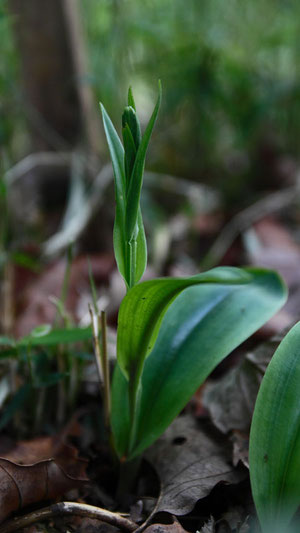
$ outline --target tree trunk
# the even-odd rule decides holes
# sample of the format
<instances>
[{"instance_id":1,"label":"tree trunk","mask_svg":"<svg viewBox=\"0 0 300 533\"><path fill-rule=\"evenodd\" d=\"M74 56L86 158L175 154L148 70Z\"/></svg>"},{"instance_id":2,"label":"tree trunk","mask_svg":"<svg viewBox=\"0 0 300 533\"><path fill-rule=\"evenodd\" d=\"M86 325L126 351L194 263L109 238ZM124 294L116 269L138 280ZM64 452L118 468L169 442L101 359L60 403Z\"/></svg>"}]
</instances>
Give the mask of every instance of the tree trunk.
<instances>
[{"instance_id":1,"label":"tree trunk","mask_svg":"<svg viewBox=\"0 0 300 533\"><path fill-rule=\"evenodd\" d=\"M26 113L29 120L29 127L33 151L52 150L68 150L74 148L84 137L91 149L95 153L97 141L99 141L97 125L91 113L93 99L90 89L86 84L83 89L82 78L87 74L83 36L80 30L80 20L77 10L77 2L73 0L71 5L67 0L10 0L10 9L14 16L16 40L19 52Z\"/></svg>"}]
</instances>

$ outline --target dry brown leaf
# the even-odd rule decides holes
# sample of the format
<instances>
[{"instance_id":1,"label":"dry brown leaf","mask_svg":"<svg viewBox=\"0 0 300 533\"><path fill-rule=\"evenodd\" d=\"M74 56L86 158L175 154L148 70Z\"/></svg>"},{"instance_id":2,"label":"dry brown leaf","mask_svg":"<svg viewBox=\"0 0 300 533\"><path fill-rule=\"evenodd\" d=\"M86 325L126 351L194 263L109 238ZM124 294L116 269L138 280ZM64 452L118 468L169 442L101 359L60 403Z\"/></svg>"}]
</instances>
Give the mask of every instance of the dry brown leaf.
<instances>
[{"instance_id":1,"label":"dry brown leaf","mask_svg":"<svg viewBox=\"0 0 300 533\"><path fill-rule=\"evenodd\" d=\"M87 461L78 457L78 453L75 448L64 443L60 436L44 437L18 443L16 447L0 458L0 523L14 511L17 511L30 504L45 500L55 499L67 491L88 481L85 470L87 465Z\"/></svg>"},{"instance_id":2,"label":"dry brown leaf","mask_svg":"<svg viewBox=\"0 0 300 533\"><path fill-rule=\"evenodd\" d=\"M177 418L166 431L164 435L146 452L146 456L156 470L161 482L161 492L154 512L168 512L177 516L186 514L192 510L197 501L207 496L216 485L221 482L230 483L237 483L244 477L244 473L234 468L231 462L231 447L224 437L202 422L197 423L192 416L185 415Z\"/></svg>"},{"instance_id":3,"label":"dry brown leaf","mask_svg":"<svg viewBox=\"0 0 300 533\"><path fill-rule=\"evenodd\" d=\"M181 525L175 517L174 520L172 524L168 524L156 523L149 526L144 530L144 533L187 533L186 531Z\"/></svg>"},{"instance_id":4,"label":"dry brown leaf","mask_svg":"<svg viewBox=\"0 0 300 533\"><path fill-rule=\"evenodd\" d=\"M211 517L209 521L204 524L199 533L216 533L215 525L215 521L214 518Z\"/></svg>"},{"instance_id":5,"label":"dry brown leaf","mask_svg":"<svg viewBox=\"0 0 300 533\"><path fill-rule=\"evenodd\" d=\"M253 352L249 352L238 365L225 374L221 379L207 384L202 397L203 404L209 412L212 421L217 428L224 433L234 430L238 430L248 433L258 390L264 373L269 362L284 335L281 334L258 346Z\"/></svg>"}]
</instances>

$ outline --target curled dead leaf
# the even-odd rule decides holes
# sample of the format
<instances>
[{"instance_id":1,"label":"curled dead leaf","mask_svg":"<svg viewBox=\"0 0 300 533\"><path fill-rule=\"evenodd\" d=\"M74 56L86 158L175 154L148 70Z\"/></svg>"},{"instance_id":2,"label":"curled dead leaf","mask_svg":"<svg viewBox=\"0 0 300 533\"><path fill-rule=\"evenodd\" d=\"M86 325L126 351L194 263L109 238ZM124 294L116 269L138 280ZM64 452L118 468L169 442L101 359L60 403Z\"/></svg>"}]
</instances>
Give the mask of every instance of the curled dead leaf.
<instances>
[{"instance_id":1,"label":"curled dead leaf","mask_svg":"<svg viewBox=\"0 0 300 533\"><path fill-rule=\"evenodd\" d=\"M13 512L20 510L26 506L40 501L55 499L67 491L88 481L85 470L87 465L87 461L78 457L78 453L75 448L64 443L59 436L38 438L31 441L21 442L12 450L0 458L0 523Z\"/></svg>"}]
</instances>

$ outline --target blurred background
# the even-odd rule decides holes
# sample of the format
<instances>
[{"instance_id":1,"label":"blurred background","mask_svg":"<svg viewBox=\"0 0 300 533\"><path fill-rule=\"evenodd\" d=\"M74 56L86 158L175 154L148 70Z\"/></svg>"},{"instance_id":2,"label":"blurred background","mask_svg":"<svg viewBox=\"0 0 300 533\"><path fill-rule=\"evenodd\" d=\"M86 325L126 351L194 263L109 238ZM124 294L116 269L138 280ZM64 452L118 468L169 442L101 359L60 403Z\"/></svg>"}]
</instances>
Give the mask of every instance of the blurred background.
<instances>
[{"instance_id":1,"label":"blurred background","mask_svg":"<svg viewBox=\"0 0 300 533\"><path fill-rule=\"evenodd\" d=\"M0 73L1 233L1 261L5 294L11 290L21 299L16 309L27 309L34 297L25 293L33 283L39 296L33 315L16 329L21 335L38 322L51 320L51 311L45 311L45 294L58 294L64 270L59 260L73 242L73 269L80 264L76 279L76 307L87 277L84 255L90 255L96 280L107 289L118 292L113 282L112 229L114 215L112 173L99 110L99 100L103 103L119 131L128 88L132 85L142 126L147 123L157 95L157 80L162 79L163 102L147 156L143 204L143 211L148 238L150 275L191 273L220 264L259 264L279 269L296 295L300 284L299 263L300 256L298 163L300 138L300 4L295 0L254 0L242 3L237 0L90 0L0 0L1 52ZM2 327L7 332L12 326L12 311L8 309L11 298L4 296L7 302ZM298 311L298 295L293 308L281 317L283 327Z\"/></svg>"}]
</instances>

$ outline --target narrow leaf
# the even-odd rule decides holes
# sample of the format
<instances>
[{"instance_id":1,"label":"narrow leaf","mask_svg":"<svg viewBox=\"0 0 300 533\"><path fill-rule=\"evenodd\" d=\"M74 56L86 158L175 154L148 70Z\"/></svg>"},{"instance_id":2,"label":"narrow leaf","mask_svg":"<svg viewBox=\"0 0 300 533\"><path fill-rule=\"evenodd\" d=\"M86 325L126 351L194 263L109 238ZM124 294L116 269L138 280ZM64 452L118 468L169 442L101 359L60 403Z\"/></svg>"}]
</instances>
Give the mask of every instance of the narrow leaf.
<instances>
[{"instance_id":1,"label":"narrow leaf","mask_svg":"<svg viewBox=\"0 0 300 533\"><path fill-rule=\"evenodd\" d=\"M128 94L128 106L131 106L136 112L136 107L133 95L132 89L133 88L129 87Z\"/></svg>"},{"instance_id":2,"label":"narrow leaf","mask_svg":"<svg viewBox=\"0 0 300 533\"><path fill-rule=\"evenodd\" d=\"M80 342L92 339L92 335L91 326L84 328L80 328L78 327L65 329L54 329L50 331L49 330L43 335L37 336L34 329L33 334L29 334L29 335L20 339L17 343L17 347L38 346L47 346L59 344L64 344L71 343Z\"/></svg>"},{"instance_id":3,"label":"narrow leaf","mask_svg":"<svg viewBox=\"0 0 300 533\"><path fill-rule=\"evenodd\" d=\"M128 191L127 196L126 226L126 236L128 241L131 240L135 230L136 225L142 185L145 160L147 148L150 140L153 129L158 113L161 100L161 85L159 82L159 92L156 104L149 122L145 131L138 149Z\"/></svg>"},{"instance_id":4,"label":"narrow leaf","mask_svg":"<svg viewBox=\"0 0 300 533\"><path fill-rule=\"evenodd\" d=\"M125 227L125 213L126 191L126 180L124 166L124 149L117 133L103 105L100 103L105 133L108 144L112 162L115 180L115 194L116 208L114 228L114 251L119 271L125 280L125 235L124 231Z\"/></svg>"},{"instance_id":5,"label":"narrow leaf","mask_svg":"<svg viewBox=\"0 0 300 533\"><path fill-rule=\"evenodd\" d=\"M300 321L290 331L283 340L276 351L267 369L258 394L253 417L250 436L250 475L253 496L259 518L263 531L285 531L300 503L300 369Z\"/></svg>"},{"instance_id":6,"label":"narrow leaf","mask_svg":"<svg viewBox=\"0 0 300 533\"><path fill-rule=\"evenodd\" d=\"M124 162L125 166L126 182L126 188L130 187L129 186L131 174L133 169L136 155L136 148L134 140L130 129L128 124L126 124L122 131L124 147L125 149Z\"/></svg>"},{"instance_id":7,"label":"narrow leaf","mask_svg":"<svg viewBox=\"0 0 300 533\"><path fill-rule=\"evenodd\" d=\"M141 141L141 133L139 121L137 115L135 111L131 106L127 106L124 111L122 117L122 127L123 129L128 125L129 128L133 138L136 149L137 150ZM124 143L125 150L126 152L126 147Z\"/></svg>"},{"instance_id":8,"label":"narrow leaf","mask_svg":"<svg viewBox=\"0 0 300 533\"><path fill-rule=\"evenodd\" d=\"M218 363L273 315L283 304L286 298L286 289L277 274L260 269L249 269L243 270L223 267L202 274L197 284L184 289L165 313L154 348L145 363L141 379L140 396L136 408L134 421L129 418L129 402L130 384L123 375L124 369L117 366L113 381L112 398L113 410L112 424L116 448L120 457L126 456L130 459L136 456L156 440L187 403L190 398ZM155 306L155 298L166 298L162 282L167 280L157 280L160 284L145 291L145 296L140 292L137 299L129 296L141 287L148 288L148 282L143 283L129 291L124 301L128 311L128 322L127 337L121 332L126 340L126 359L132 363L131 351L136 345L135 339L131 339L131 328L133 328L132 336L137 335L138 355L142 349L144 358L149 342L149 327L154 330L159 318L150 312ZM141 335L147 337L143 343L140 333L135 329L134 320L138 328L142 327ZM150 308L144 307L145 303L141 298L146 297L146 303L150 295ZM145 313L144 318L146 325L141 318L142 308ZM131 427L135 427L134 434Z\"/></svg>"}]
</instances>

